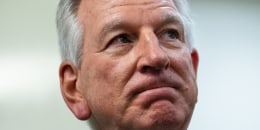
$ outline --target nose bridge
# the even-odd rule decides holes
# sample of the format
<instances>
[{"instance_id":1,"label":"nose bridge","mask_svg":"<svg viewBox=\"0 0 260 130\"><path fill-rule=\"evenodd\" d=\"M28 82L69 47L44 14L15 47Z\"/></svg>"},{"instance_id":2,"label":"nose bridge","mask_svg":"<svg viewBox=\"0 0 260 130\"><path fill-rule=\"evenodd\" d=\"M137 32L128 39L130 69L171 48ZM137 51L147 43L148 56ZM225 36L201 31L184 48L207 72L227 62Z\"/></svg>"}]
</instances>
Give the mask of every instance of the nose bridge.
<instances>
[{"instance_id":1,"label":"nose bridge","mask_svg":"<svg viewBox=\"0 0 260 130\"><path fill-rule=\"evenodd\" d=\"M145 55L143 56L147 56L153 59L159 58L163 58L165 55L162 49L157 37L153 32L149 30L144 30L142 34L140 40L140 44L144 45L143 46L144 51Z\"/></svg>"},{"instance_id":2,"label":"nose bridge","mask_svg":"<svg viewBox=\"0 0 260 130\"><path fill-rule=\"evenodd\" d=\"M169 58L165 50L164 51L162 45L160 45L159 41L155 33L150 29L143 29L140 34L139 41L139 45L140 57L138 65L141 70L143 67L147 68L147 67L151 68L160 69L168 66L169 62Z\"/></svg>"}]
</instances>

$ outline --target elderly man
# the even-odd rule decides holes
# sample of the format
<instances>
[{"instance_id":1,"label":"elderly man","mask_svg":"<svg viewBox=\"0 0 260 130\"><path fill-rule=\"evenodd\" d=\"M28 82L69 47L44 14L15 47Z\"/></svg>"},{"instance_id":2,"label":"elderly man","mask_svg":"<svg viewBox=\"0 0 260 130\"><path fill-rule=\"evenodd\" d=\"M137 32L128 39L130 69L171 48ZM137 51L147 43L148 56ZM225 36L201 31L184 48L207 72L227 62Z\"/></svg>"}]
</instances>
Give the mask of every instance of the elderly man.
<instances>
[{"instance_id":1,"label":"elderly man","mask_svg":"<svg viewBox=\"0 0 260 130\"><path fill-rule=\"evenodd\" d=\"M83 120L89 119L92 127L96 130L187 130L197 99L197 93L196 76L198 65L198 54L192 45L191 21L186 0L61 0L58 8L57 19L57 25L62 58L63 59L59 70L61 89L62 94L67 105L72 112L78 119Z\"/></svg>"}]
</instances>

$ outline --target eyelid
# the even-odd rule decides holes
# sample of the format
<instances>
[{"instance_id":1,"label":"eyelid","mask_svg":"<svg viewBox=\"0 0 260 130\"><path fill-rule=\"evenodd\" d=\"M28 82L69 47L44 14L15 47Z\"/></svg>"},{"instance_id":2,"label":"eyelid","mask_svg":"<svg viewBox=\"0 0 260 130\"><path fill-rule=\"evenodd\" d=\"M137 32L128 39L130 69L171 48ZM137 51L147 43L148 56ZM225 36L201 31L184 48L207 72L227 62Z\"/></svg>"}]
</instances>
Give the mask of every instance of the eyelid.
<instances>
[{"instance_id":1,"label":"eyelid","mask_svg":"<svg viewBox=\"0 0 260 130\"><path fill-rule=\"evenodd\" d=\"M183 38L184 36L183 32L180 28L172 26L167 26L169 27L164 27L159 30L157 34L158 40L159 40L161 44L165 45L165 47L170 48L178 48L182 46L184 42ZM170 38L167 33L174 33L176 33L172 35L176 35L175 38ZM168 34L170 35L172 34Z\"/></svg>"},{"instance_id":2,"label":"eyelid","mask_svg":"<svg viewBox=\"0 0 260 130\"><path fill-rule=\"evenodd\" d=\"M136 39L135 35L127 33L128 32L121 32L116 34L112 37L110 38L112 39L108 40L108 43L107 41L106 45L105 49L110 48L108 47L115 46L120 47L127 46L131 45L132 46ZM128 41L124 42L119 43L121 42L119 40L120 36L124 36L126 37Z\"/></svg>"},{"instance_id":3,"label":"eyelid","mask_svg":"<svg viewBox=\"0 0 260 130\"><path fill-rule=\"evenodd\" d=\"M159 37L162 38L165 34L166 33L171 32L176 34L176 39L180 39L181 35L179 31L177 29L173 28L165 28L167 29L162 29L159 33Z\"/></svg>"},{"instance_id":4,"label":"eyelid","mask_svg":"<svg viewBox=\"0 0 260 130\"><path fill-rule=\"evenodd\" d=\"M129 33L113 33L115 34L111 35L110 39L108 39L105 46L102 50L102 51L112 54L116 56L116 55L120 56L118 55L123 55L130 51L131 49L132 48L133 48L135 40L133 35L129 35Z\"/></svg>"},{"instance_id":5,"label":"eyelid","mask_svg":"<svg viewBox=\"0 0 260 130\"><path fill-rule=\"evenodd\" d=\"M109 42L109 44L111 44L117 40L122 36L126 38L131 42L131 39L129 35L125 33L120 33L122 34L119 34L113 37Z\"/></svg>"}]
</instances>

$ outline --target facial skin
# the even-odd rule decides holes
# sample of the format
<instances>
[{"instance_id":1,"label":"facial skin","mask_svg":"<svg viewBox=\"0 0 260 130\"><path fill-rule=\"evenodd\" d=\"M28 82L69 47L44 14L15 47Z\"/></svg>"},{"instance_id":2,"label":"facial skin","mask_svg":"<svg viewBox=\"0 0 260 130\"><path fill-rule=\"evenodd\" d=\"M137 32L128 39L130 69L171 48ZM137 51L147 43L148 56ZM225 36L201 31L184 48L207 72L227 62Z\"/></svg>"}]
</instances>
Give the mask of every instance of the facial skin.
<instances>
[{"instance_id":1,"label":"facial skin","mask_svg":"<svg viewBox=\"0 0 260 130\"><path fill-rule=\"evenodd\" d=\"M198 55L196 49L189 49L189 46L184 37L184 30L180 15L174 4L171 0L82 0L78 12L78 16L84 30L84 44L83 48L82 62L80 66L76 66L68 61L63 61L60 67L60 80L62 93L65 101L70 109L78 119L85 120L90 118L97 129L110 130L186 130L188 126L193 110L197 100L197 94L196 75L198 63Z\"/></svg>"}]
</instances>

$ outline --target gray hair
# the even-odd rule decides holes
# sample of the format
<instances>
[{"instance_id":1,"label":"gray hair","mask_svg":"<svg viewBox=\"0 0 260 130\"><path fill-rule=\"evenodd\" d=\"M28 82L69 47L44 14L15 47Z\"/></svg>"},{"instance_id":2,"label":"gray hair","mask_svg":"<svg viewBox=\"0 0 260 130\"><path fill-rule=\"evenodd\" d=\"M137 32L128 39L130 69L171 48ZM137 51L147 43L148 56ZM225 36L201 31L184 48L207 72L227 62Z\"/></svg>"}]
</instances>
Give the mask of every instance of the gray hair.
<instances>
[{"instance_id":1,"label":"gray hair","mask_svg":"<svg viewBox=\"0 0 260 130\"><path fill-rule=\"evenodd\" d=\"M67 60L73 62L75 65L80 66L81 62L81 58L83 51L83 29L79 22L77 14L78 8L80 4L81 0L60 0L58 7L56 19L57 27L59 42L61 56L62 60ZM190 14L187 0L173 0L177 8L181 15L182 21L183 19L185 34L185 39L188 43L191 49L193 45L192 20Z\"/></svg>"}]
</instances>

